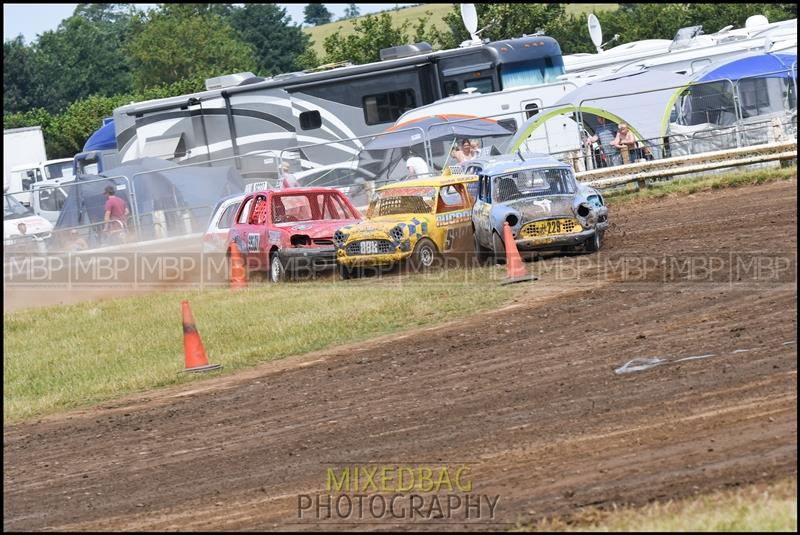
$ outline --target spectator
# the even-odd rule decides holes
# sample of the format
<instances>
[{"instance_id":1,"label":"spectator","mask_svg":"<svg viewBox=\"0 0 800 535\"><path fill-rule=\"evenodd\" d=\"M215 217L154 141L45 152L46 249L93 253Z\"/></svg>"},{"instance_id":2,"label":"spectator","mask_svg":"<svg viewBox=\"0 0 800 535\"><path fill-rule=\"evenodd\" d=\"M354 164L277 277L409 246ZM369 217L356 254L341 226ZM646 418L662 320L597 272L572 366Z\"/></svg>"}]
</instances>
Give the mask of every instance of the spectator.
<instances>
[{"instance_id":1,"label":"spectator","mask_svg":"<svg viewBox=\"0 0 800 535\"><path fill-rule=\"evenodd\" d=\"M607 122L603 116L597 116L599 124L594 135L586 139L587 143L599 143L602 152L606 157L606 166L613 166L621 164L621 157L618 149L614 144L616 133L613 126Z\"/></svg>"},{"instance_id":2,"label":"spectator","mask_svg":"<svg viewBox=\"0 0 800 535\"><path fill-rule=\"evenodd\" d=\"M114 186L109 185L104 189L104 194L107 198L105 205L104 223L103 230L110 236L117 235L125 230L127 226L127 219L129 215L129 211L126 202L121 198L116 196Z\"/></svg>"},{"instance_id":3,"label":"spectator","mask_svg":"<svg viewBox=\"0 0 800 535\"><path fill-rule=\"evenodd\" d=\"M284 161L281 165L281 182L282 188L291 188L300 187L299 181L297 179L293 174L289 172L290 168L289 162Z\"/></svg>"},{"instance_id":4,"label":"spectator","mask_svg":"<svg viewBox=\"0 0 800 535\"><path fill-rule=\"evenodd\" d=\"M612 143L613 146L623 154L627 154L627 158L623 158L626 164L630 160L630 156L632 155L636 145L636 140L633 134L629 129L626 123L619 123L619 129Z\"/></svg>"},{"instance_id":5,"label":"spectator","mask_svg":"<svg viewBox=\"0 0 800 535\"><path fill-rule=\"evenodd\" d=\"M69 240L68 251L79 251L88 249L88 245L86 241L80 236L77 229L71 229L69 235Z\"/></svg>"},{"instance_id":6,"label":"spectator","mask_svg":"<svg viewBox=\"0 0 800 535\"><path fill-rule=\"evenodd\" d=\"M454 149L456 150L450 154L458 163L462 163L466 161L474 159L475 155L472 148L472 143L468 138L464 138L459 141L460 149Z\"/></svg>"},{"instance_id":7,"label":"spectator","mask_svg":"<svg viewBox=\"0 0 800 535\"><path fill-rule=\"evenodd\" d=\"M473 159L478 157L481 153L482 148L481 147L481 141L478 139L472 139L471 142L471 147L472 151Z\"/></svg>"},{"instance_id":8,"label":"spectator","mask_svg":"<svg viewBox=\"0 0 800 535\"><path fill-rule=\"evenodd\" d=\"M411 149L406 149L405 154L406 160L405 164L407 169L409 179L419 177L427 177L430 173L429 168L425 160L415 154Z\"/></svg>"}]
</instances>

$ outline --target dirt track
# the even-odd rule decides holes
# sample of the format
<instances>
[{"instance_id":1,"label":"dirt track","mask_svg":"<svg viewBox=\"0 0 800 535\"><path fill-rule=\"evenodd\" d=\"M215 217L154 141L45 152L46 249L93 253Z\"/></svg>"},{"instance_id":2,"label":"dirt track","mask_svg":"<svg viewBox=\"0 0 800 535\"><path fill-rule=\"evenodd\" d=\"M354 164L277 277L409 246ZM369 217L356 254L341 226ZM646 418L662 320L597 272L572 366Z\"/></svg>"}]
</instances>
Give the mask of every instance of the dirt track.
<instances>
[{"instance_id":1,"label":"dirt track","mask_svg":"<svg viewBox=\"0 0 800 535\"><path fill-rule=\"evenodd\" d=\"M574 512L584 505L638 504L797 474L796 180L627 205L610 213L615 224L600 255L547 260L529 265L541 275L510 307L432 329L273 363L241 374L154 392L94 409L4 428L4 529L136 529L149 530L337 528L297 518L298 494L323 493L326 467L382 462L469 465L476 494L500 495L494 525L478 524L474 527L505 529L509 523ZM705 356L620 376L613 371L636 357L672 359ZM698 261L690 281L667 254ZM710 255L720 262L710 278L703 278L702 263ZM361 522L338 527L368 529L389 527ZM579 261L580 275L555 269ZM394 527L422 529L432 525L405 523Z\"/></svg>"}]
</instances>

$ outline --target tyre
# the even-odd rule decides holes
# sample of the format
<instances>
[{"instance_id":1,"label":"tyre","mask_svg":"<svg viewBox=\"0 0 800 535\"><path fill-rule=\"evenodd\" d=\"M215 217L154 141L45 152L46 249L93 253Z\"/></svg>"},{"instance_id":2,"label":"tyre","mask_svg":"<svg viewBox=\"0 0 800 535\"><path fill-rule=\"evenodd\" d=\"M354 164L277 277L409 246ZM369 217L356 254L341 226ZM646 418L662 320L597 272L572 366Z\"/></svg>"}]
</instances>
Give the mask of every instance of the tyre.
<instances>
[{"instance_id":1,"label":"tyre","mask_svg":"<svg viewBox=\"0 0 800 535\"><path fill-rule=\"evenodd\" d=\"M341 279L348 280L357 277L358 273L356 269L351 267L346 266L342 264L338 264L337 266Z\"/></svg>"},{"instance_id":2,"label":"tyre","mask_svg":"<svg viewBox=\"0 0 800 535\"><path fill-rule=\"evenodd\" d=\"M270 260L270 265L269 278L271 283L277 283L285 281L286 275L285 269L280 259L280 255L276 252L271 255Z\"/></svg>"},{"instance_id":3,"label":"tyre","mask_svg":"<svg viewBox=\"0 0 800 535\"><path fill-rule=\"evenodd\" d=\"M587 252L591 253L599 251L602 241L602 232L596 231L592 237L588 239L584 243L584 247Z\"/></svg>"},{"instance_id":4,"label":"tyre","mask_svg":"<svg viewBox=\"0 0 800 535\"><path fill-rule=\"evenodd\" d=\"M474 234L474 253L476 258L481 265L486 264L491 252L491 250L483 246L480 242L478 238L477 234Z\"/></svg>"},{"instance_id":5,"label":"tyre","mask_svg":"<svg viewBox=\"0 0 800 535\"><path fill-rule=\"evenodd\" d=\"M492 239L492 251L494 258L495 262L501 263L505 264L506 260L505 248L504 243L500 236L497 232L493 232Z\"/></svg>"},{"instance_id":6,"label":"tyre","mask_svg":"<svg viewBox=\"0 0 800 535\"><path fill-rule=\"evenodd\" d=\"M434 267L438 262L438 252L434 243L429 239L423 237L416 245L410 259L410 266L415 271L427 271Z\"/></svg>"}]
</instances>

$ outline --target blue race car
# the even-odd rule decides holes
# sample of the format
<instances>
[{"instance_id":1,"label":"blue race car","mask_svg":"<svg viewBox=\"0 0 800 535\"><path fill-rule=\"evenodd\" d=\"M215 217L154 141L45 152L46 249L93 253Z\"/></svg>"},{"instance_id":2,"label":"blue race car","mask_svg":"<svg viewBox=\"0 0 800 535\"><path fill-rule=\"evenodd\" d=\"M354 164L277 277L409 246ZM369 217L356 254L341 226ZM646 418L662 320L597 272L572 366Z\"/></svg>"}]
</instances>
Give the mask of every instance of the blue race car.
<instances>
[{"instance_id":1,"label":"blue race car","mask_svg":"<svg viewBox=\"0 0 800 535\"><path fill-rule=\"evenodd\" d=\"M467 172L478 175L477 198L472 211L476 253L483 258L492 255L496 258L505 258L504 223L508 221L519 252L580 250L595 253L601 246L604 232L608 227L608 210L601 195L597 190L577 181L571 167L548 155L524 156L519 154L499 156L468 162Z\"/></svg>"}]
</instances>

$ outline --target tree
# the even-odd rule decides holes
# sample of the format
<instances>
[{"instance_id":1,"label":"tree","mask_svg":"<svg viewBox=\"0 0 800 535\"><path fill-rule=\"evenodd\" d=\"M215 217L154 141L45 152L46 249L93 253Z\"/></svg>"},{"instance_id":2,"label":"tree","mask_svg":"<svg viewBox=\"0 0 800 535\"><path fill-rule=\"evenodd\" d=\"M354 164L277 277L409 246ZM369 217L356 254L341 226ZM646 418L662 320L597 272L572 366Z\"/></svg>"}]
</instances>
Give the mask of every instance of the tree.
<instances>
[{"instance_id":1,"label":"tree","mask_svg":"<svg viewBox=\"0 0 800 535\"><path fill-rule=\"evenodd\" d=\"M139 90L152 86L175 82L187 78L210 77L235 72L256 70L256 61L253 48L238 37L233 27L214 13L199 14L189 11L170 9L166 11L154 11L136 20L136 32L127 49L133 68L135 88Z\"/></svg>"},{"instance_id":2,"label":"tree","mask_svg":"<svg viewBox=\"0 0 800 535\"><path fill-rule=\"evenodd\" d=\"M345 11L345 19L357 18L360 14L360 10L357 4L352 4L352 3L348 5Z\"/></svg>"},{"instance_id":3,"label":"tree","mask_svg":"<svg viewBox=\"0 0 800 535\"><path fill-rule=\"evenodd\" d=\"M22 112L33 108L38 104L39 100L37 93L39 89L37 84L36 75L38 67L35 63L37 59L33 49L25 45L23 35L18 35L15 39L4 41L4 114Z\"/></svg>"},{"instance_id":4,"label":"tree","mask_svg":"<svg viewBox=\"0 0 800 535\"><path fill-rule=\"evenodd\" d=\"M405 31L409 25L408 20L396 28L392 23L392 16L386 12L378 16L367 15L354 23L354 32L343 38L338 31L326 38L323 45L326 54L322 63L349 61L358 64L380 61L380 49L408 43Z\"/></svg>"},{"instance_id":5,"label":"tree","mask_svg":"<svg viewBox=\"0 0 800 535\"><path fill-rule=\"evenodd\" d=\"M36 80L39 87L41 100L38 104L53 112L63 109L71 102L92 94L109 95L131 91L132 81L129 64L122 50L125 31L109 23L97 24L81 16L72 16L61 23L56 31L48 31L41 34L35 47L37 69Z\"/></svg>"},{"instance_id":6,"label":"tree","mask_svg":"<svg viewBox=\"0 0 800 535\"><path fill-rule=\"evenodd\" d=\"M230 21L242 41L250 45L255 51L257 74L267 76L297 70L301 67L297 58L309 47L310 37L304 33L299 25L291 25L291 19L284 9L275 4L245 4L243 8L237 8L231 13Z\"/></svg>"},{"instance_id":7,"label":"tree","mask_svg":"<svg viewBox=\"0 0 800 535\"><path fill-rule=\"evenodd\" d=\"M308 3L304 10L304 22L315 26L331 22L332 18L332 13L326 8L324 4L318 3Z\"/></svg>"}]
</instances>

